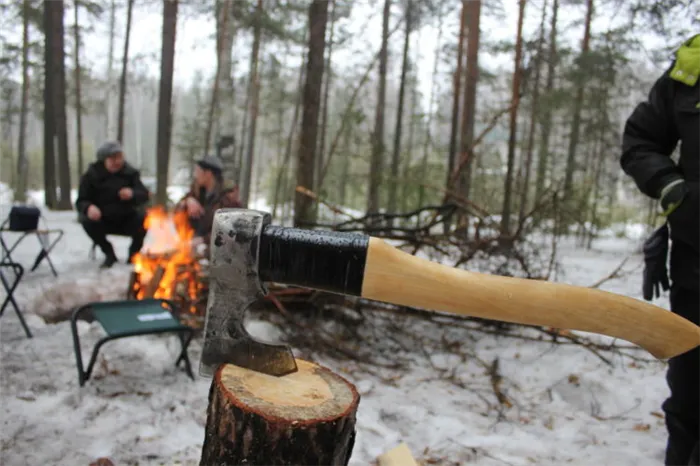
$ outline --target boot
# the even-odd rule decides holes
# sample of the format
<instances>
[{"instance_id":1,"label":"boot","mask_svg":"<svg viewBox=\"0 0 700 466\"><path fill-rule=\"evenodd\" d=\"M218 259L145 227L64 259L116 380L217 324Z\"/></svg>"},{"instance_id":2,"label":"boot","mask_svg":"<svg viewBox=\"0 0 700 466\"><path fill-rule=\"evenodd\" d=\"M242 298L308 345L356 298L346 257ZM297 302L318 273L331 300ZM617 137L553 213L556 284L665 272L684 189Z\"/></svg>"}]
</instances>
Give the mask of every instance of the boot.
<instances>
[{"instance_id":1,"label":"boot","mask_svg":"<svg viewBox=\"0 0 700 466\"><path fill-rule=\"evenodd\" d=\"M115 254L111 242L107 242L101 249L105 256L105 258L103 262L100 266L101 269L111 268L118 260Z\"/></svg>"}]
</instances>

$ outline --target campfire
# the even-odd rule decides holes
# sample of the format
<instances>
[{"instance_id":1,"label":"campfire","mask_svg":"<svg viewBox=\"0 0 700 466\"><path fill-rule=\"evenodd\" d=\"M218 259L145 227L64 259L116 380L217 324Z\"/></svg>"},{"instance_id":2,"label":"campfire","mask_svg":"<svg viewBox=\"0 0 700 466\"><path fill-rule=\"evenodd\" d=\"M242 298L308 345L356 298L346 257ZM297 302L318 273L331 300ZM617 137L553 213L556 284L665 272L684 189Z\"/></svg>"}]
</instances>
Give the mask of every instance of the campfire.
<instances>
[{"instance_id":1,"label":"campfire","mask_svg":"<svg viewBox=\"0 0 700 466\"><path fill-rule=\"evenodd\" d=\"M190 226L185 212L170 213L160 207L155 207L148 210L144 223L147 233L142 250L135 256L133 269L128 290L128 298L138 300L150 298L168 299L174 303L181 319L192 321L202 320L205 312L208 287L206 281L206 258L197 257L192 246L194 231Z\"/></svg>"}]
</instances>

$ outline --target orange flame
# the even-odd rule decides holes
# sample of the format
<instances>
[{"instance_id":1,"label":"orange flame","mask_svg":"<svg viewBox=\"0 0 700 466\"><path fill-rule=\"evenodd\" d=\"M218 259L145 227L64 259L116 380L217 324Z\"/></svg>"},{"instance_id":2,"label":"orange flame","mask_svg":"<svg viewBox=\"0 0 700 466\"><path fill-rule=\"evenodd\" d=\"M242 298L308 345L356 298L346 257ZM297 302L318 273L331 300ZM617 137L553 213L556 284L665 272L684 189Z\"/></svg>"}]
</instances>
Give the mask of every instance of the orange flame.
<instances>
[{"instance_id":1,"label":"orange flame","mask_svg":"<svg viewBox=\"0 0 700 466\"><path fill-rule=\"evenodd\" d=\"M172 214L160 207L153 207L148 210L144 223L147 233L142 250L134 258L133 263L138 279L134 286L135 295L136 299L144 299L149 286L158 286L151 297L163 299L172 299L177 296L189 298L190 312L196 312L194 304L200 291L200 285L197 277L201 269L192 251L191 242L194 237L194 231L189 224L186 212L179 211ZM162 277L157 285L151 283L160 266L162 270Z\"/></svg>"}]
</instances>

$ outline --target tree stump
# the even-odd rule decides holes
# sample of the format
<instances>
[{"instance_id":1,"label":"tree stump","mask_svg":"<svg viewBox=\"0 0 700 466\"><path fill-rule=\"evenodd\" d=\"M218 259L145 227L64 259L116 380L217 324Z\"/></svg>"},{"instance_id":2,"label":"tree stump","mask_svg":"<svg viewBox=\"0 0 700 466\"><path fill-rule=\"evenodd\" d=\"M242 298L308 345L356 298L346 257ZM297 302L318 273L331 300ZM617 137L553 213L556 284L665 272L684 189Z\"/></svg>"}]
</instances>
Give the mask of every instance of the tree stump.
<instances>
[{"instance_id":1,"label":"tree stump","mask_svg":"<svg viewBox=\"0 0 700 466\"><path fill-rule=\"evenodd\" d=\"M354 447L356 417L360 396L355 387L345 379L326 368L304 360L297 359L298 372L280 377L271 376L232 365L223 365L215 372L210 389L204 440L200 466L237 465L347 465Z\"/></svg>"}]
</instances>

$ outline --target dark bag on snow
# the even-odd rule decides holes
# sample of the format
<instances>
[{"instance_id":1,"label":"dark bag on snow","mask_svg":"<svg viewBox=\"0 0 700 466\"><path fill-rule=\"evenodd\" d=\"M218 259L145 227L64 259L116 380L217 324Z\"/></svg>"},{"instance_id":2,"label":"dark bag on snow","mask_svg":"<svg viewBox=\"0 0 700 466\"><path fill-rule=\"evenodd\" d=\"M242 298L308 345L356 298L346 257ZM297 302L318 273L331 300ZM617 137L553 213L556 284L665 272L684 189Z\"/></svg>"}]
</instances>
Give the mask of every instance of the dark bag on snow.
<instances>
[{"instance_id":1,"label":"dark bag on snow","mask_svg":"<svg viewBox=\"0 0 700 466\"><path fill-rule=\"evenodd\" d=\"M665 291L669 290L670 286L668 275L667 265L669 233L668 226L665 222L662 226L655 230L652 234L645 242L643 247L644 261L643 284L643 296L645 300L650 301L661 296L661 289Z\"/></svg>"},{"instance_id":2,"label":"dark bag on snow","mask_svg":"<svg viewBox=\"0 0 700 466\"><path fill-rule=\"evenodd\" d=\"M9 218L9 229L12 231L28 231L37 230L38 228L39 219L41 215L40 209L36 207L22 205L24 206L13 206L10 211Z\"/></svg>"}]
</instances>

